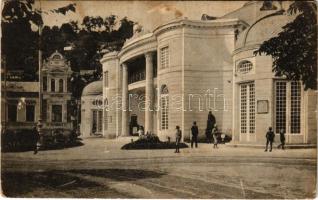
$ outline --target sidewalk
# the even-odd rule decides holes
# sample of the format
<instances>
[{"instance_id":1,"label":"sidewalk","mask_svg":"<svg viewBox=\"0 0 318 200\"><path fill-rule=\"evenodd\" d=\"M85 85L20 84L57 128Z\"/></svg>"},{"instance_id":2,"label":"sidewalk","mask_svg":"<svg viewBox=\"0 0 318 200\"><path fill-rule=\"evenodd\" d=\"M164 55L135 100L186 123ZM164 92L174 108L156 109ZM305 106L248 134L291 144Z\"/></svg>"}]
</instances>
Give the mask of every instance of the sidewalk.
<instances>
[{"instance_id":1,"label":"sidewalk","mask_svg":"<svg viewBox=\"0 0 318 200\"><path fill-rule=\"evenodd\" d=\"M218 149L213 149L213 144L199 143L199 148L191 148L181 149L181 154L176 154L173 149L155 150L123 150L119 149L128 142L124 140L113 140L102 138L89 138L82 141L85 144L82 146L57 150L40 151L37 155L33 155L32 151L26 152L2 153L2 161L11 160L21 161L24 160L50 160L54 161L73 160L98 160L141 159L167 158L182 157L186 158L189 157L229 157L230 160L232 157L275 158L309 159L316 159L317 153L317 148L305 149L289 149L283 150L274 148L272 152L264 152L264 148L259 149L246 147L236 148L229 147L228 145L220 144Z\"/></svg>"}]
</instances>

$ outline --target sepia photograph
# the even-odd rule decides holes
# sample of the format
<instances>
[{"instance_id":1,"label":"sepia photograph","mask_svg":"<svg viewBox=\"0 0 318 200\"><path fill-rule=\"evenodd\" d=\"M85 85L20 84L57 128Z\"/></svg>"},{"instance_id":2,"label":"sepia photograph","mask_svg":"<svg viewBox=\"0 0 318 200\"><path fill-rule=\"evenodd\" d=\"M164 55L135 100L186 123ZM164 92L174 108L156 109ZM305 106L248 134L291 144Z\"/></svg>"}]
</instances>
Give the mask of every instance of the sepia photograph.
<instances>
[{"instance_id":1,"label":"sepia photograph","mask_svg":"<svg viewBox=\"0 0 318 200\"><path fill-rule=\"evenodd\" d=\"M1 142L1 197L7 198L166 199L316 199L317 189L317 0L301 1L266 0L252 1L172 1L44 0L1 0L1 7Z\"/></svg>"}]
</instances>

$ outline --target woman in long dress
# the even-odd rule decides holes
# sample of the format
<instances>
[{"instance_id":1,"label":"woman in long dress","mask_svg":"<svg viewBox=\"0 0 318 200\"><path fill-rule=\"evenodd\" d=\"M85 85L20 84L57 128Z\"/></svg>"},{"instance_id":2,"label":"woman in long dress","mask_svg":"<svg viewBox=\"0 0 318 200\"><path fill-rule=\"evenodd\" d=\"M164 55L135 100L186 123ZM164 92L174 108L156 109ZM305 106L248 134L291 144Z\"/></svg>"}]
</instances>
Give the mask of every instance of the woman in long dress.
<instances>
[{"instance_id":1,"label":"woman in long dress","mask_svg":"<svg viewBox=\"0 0 318 200\"><path fill-rule=\"evenodd\" d=\"M215 123L213 130L212 129L213 139L213 145L214 143L213 148L219 148L217 146L218 142L217 137L218 139L218 129L216 124Z\"/></svg>"}]
</instances>

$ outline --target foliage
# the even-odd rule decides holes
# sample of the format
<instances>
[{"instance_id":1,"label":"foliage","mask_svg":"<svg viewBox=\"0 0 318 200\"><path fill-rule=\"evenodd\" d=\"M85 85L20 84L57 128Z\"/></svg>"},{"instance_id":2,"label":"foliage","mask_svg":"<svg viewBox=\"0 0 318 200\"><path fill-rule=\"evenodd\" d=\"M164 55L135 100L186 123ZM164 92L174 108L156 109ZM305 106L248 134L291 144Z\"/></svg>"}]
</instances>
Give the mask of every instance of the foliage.
<instances>
[{"instance_id":1,"label":"foliage","mask_svg":"<svg viewBox=\"0 0 318 200\"><path fill-rule=\"evenodd\" d=\"M99 61L102 57L106 49L111 51L120 49L124 43L126 39L133 35L133 27L134 23L126 18L119 19L115 14L104 18L100 17L92 17L88 16L84 17L81 23L74 21L53 27L45 26L43 28L41 40L41 48L43 52L43 57L47 58L56 50L64 54L68 60L70 60L72 70L78 72L82 69L89 69L96 70L95 74L88 78L84 77L88 83L94 80L98 80L101 76L101 65ZM37 56L39 45L39 35L36 29L38 25L43 24L42 18L41 14L47 14L35 8L33 0L28 0L20 1L15 0L11 1L5 1L2 13L2 52L2 56L6 55L7 66L8 70L13 69L24 69L25 73L29 73L34 75L37 70L38 60ZM70 4L64 7L51 10L50 12L65 14L69 11L75 11L75 4ZM65 46L71 46L73 50L64 52Z\"/></svg>"},{"instance_id":2,"label":"foliage","mask_svg":"<svg viewBox=\"0 0 318 200\"><path fill-rule=\"evenodd\" d=\"M273 70L276 76L284 76L290 80L301 80L305 86L305 90L310 89L317 89L317 5L315 1L294 1L290 6L287 12L292 15L297 15L294 20L283 27L283 31L279 33L277 37L272 38L264 42L257 51L253 52L256 54L260 54L271 55L273 59Z\"/></svg>"}]
</instances>

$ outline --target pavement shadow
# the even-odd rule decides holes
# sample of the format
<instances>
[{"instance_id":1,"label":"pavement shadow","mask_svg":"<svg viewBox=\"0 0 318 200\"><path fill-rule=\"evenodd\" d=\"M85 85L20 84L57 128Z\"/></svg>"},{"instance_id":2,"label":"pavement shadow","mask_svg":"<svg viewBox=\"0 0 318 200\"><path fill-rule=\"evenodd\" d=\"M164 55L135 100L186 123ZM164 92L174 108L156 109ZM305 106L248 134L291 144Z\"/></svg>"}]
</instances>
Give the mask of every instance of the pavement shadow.
<instances>
[{"instance_id":1,"label":"pavement shadow","mask_svg":"<svg viewBox=\"0 0 318 200\"><path fill-rule=\"evenodd\" d=\"M127 196L127 194L121 194L109 188L105 184L101 185L99 181L94 181L94 177L111 179L117 181L131 181L139 179L152 178L158 178L165 174L160 172L132 169L96 169L92 170L59 170L39 172L1 172L2 191L4 196L9 197L29 197L52 198L65 197L88 198L111 197L111 196L119 198L134 198L131 196ZM92 176L91 180L87 180L86 178L81 178L86 175Z\"/></svg>"}]
</instances>

